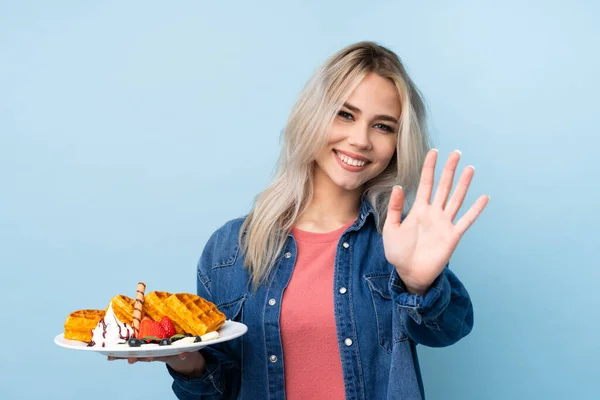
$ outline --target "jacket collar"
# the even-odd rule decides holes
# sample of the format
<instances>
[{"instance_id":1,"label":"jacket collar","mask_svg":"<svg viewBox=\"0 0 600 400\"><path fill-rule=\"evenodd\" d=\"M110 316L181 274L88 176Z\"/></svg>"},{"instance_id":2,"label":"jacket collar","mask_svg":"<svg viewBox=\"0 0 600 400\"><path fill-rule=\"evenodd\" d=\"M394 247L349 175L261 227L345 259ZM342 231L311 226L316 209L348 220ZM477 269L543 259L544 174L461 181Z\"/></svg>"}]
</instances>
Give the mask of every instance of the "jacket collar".
<instances>
[{"instance_id":1,"label":"jacket collar","mask_svg":"<svg viewBox=\"0 0 600 400\"><path fill-rule=\"evenodd\" d=\"M369 216L372 215L375 221L376 214L375 216L375 211L373 207L367 198L364 193L361 197L361 201L359 213L357 220L354 226L358 229L362 228L366 221Z\"/></svg>"}]
</instances>

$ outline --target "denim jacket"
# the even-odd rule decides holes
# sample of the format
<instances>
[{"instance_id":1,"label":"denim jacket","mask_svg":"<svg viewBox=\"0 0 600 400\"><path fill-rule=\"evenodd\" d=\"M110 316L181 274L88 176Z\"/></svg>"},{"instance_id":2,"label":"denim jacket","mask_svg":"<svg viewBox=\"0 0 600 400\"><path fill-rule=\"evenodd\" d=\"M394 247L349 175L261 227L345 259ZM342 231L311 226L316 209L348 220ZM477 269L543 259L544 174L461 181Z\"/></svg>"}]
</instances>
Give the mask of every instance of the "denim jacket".
<instances>
[{"instance_id":1,"label":"denim jacket","mask_svg":"<svg viewBox=\"0 0 600 400\"><path fill-rule=\"evenodd\" d=\"M424 392L415 345L438 347L451 345L467 335L473 327L473 309L468 292L447 264L425 295L410 294L395 269L385 258L382 237L376 230L374 211L368 201L362 199L358 219L342 235L337 246L334 269L334 313L343 374L346 399L358 400L397 399L424 399ZM242 400L285 399L284 368L279 319L282 296L293 272L296 256L296 245L292 234L288 235L284 249L267 283L255 291L249 283L249 275L245 268L237 240L243 219L239 218L226 223L211 235L197 264L197 294L215 303L229 319L247 324L247 334L234 340L205 347L202 351L208 365L201 376L187 378L166 366L173 379L172 389L179 399L237 399Z\"/></svg>"}]
</instances>

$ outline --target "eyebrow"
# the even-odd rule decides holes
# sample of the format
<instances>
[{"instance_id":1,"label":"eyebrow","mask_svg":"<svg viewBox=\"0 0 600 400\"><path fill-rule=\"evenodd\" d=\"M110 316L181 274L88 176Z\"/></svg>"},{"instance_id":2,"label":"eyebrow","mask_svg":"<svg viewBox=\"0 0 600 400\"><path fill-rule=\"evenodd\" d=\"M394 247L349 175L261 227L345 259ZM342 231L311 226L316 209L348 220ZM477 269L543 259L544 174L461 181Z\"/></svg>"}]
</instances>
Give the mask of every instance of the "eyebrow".
<instances>
[{"instance_id":1,"label":"eyebrow","mask_svg":"<svg viewBox=\"0 0 600 400\"><path fill-rule=\"evenodd\" d=\"M398 124L398 120L395 118L391 116L387 115L376 115L374 119L388 121ZM346 102L345 104L344 102L344 107L345 107L352 111L356 113L361 113L360 109Z\"/></svg>"}]
</instances>

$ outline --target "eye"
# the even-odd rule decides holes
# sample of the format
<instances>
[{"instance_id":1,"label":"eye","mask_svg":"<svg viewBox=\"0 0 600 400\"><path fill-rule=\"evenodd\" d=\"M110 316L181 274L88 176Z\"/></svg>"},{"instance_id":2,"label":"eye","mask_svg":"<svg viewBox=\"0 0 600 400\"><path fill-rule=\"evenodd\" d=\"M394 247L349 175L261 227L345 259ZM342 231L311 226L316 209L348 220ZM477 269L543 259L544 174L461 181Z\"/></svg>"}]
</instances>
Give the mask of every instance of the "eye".
<instances>
[{"instance_id":1,"label":"eye","mask_svg":"<svg viewBox=\"0 0 600 400\"><path fill-rule=\"evenodd\" d=\"M387 132L394 133L395 131L395 129L394 129L388 125L379 123L381 124L375 124L376 129L380 129L385 131Z\"/></svg>"},{"instance_id":2,"label":"eye","mask_svg":"<svg viewBox=\"0 0 600 400\"><path fill-rule=\"evenodd\" d=\"M345 111L341 110L338 112L338 116L339 116L345 119L352 120L353 118L352 114L349 113Z\"/></svg>"}]
</instances>

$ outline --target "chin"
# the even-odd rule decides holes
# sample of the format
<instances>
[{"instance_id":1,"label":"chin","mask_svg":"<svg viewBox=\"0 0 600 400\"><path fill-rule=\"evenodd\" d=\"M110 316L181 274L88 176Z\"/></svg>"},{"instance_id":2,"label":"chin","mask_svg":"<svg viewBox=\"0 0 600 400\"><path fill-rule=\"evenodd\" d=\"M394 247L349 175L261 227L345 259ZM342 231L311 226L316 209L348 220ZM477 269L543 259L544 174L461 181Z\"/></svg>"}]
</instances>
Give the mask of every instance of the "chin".
<instances>
[{"instance_id":1,"label":"chin","mask_svg":"<svg viewBox=\"0 0 600 400\"><path fill-rule=\"evenodd\" d=\"M332 179L332 181L339 187L347 191L354 191L362 187L364 183L355 180L339 179Z\"/></svg>"}]
</instances>

